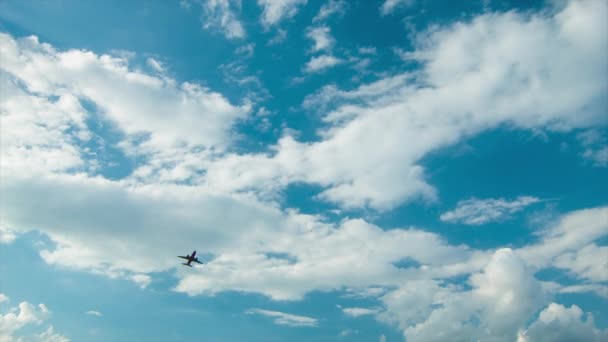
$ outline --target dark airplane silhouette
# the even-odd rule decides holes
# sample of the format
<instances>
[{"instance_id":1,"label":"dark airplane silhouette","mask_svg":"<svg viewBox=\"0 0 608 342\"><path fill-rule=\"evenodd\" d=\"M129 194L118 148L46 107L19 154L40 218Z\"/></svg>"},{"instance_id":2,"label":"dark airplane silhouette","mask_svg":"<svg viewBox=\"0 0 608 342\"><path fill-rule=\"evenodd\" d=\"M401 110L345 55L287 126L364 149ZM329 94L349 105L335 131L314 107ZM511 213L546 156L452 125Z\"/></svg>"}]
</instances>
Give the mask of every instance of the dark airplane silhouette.
<instances>
[{"instance_id":1,"label":"dark airplane silhouette","mask_svg":"<svg viewBox=\"0 0 608 342\"><path fill-rule=\"evenodd\" d=\"M177 256L180 258L188 260L187 263L182 263L182 264L187 266L192 267L191 262L195 262L200 264L204 264L203 263L199 261L197 257L195 257L196 253L196 251L193 251L191 255L181 256Z\"/></svg>"}]
</instances>

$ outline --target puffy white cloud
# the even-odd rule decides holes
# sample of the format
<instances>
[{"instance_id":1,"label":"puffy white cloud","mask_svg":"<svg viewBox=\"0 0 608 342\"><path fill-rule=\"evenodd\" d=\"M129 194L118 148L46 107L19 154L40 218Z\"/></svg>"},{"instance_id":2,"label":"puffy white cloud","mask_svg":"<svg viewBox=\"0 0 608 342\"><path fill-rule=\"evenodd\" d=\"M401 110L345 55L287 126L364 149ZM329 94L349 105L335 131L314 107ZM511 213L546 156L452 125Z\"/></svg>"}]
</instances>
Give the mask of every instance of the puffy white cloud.
<instances>
[{"instance_id":1,"label":"puffy white cloud","mask_svg":"<svg viewBox=\"0 0 608 342\"><path fill-rule=\"evenodd\" d=\"M4 302L9 300L9 299L5 294L1 293L0 294L0 303Z\"/></svg>"},{"instance_id":2,"label":"puffy white cloud","mask_svg":"<svg viewBox=\"0 0 608 342\"><path fill-rule=\"evenodd\" d=\"M277 24L283 20L291 18L297 13L298 7L306 4L308 0L258 0L257 3L261 7L263 11L261 19L262 24L267 28Z\"/></svg>"},{"instance_id":3,"label":"puffy white cloud","mask_svg":"<svg viewBox=\"0 0 608 342\"><path fill-rule=\"evenodd\" d=\"M198 84L186 82L180 84L165 75L150 75L130 68L128 58L100 55L84 50L58 51L48 44L40 43L36 37L17 39L3 33L0 37L0 57L3 61L0 67L4 74L2 78L3 86L8 85L9 93L2 97L2 110L8 112L9 117L16 116L14 124L10 120L8 124L18 132L2 140L19 141L22 137L33 143L40 139L29 123L17 131L18 120L30 120L44 125L57 124L59 130L46 130L42 136L45 140L52 138L58 141L62 138L49 136L67 129L66 124L86 131L83 120L89 114L81 107L81 100L87 99L95 104L98 114L115 124L126 136L131 145L151 151L183 145L221 148L229 143L230 129L235 120L245 117L250 109L248 105L234 106L223 96ZM77 163L76 153L69 144L52 151L65 151L71 155L49 156L41 160L64 161L54 168L65 168ZM21 119L17 114L23 110L19 105L27 101L31 103L23 108L36 112ZM51 153L39 148L41 153ZM16 82L24 84L24 90Z\"/></svg>"},{"instance_id":4,"label":"puffy white cloud","mask_svg":"<svg viewBox=\"0 0 608 342\"><path fill-rule=\"evenodd\" d=\"M307 31L306 36L314 42L314 46L312 48L312 52L317 52L323 50L330 50L334 44L334 40L330 33L330 28L327 26L319 26L311 28Z\"/></svg>"},{"instance_id":5,"label":"puffy white cloud","mask_svg":"<svg viewBox=\"0 0 608 342\"><path fill-rule=\"evenodd\" d=\"M483 14L467 22L460 22L444 27L435 27L420 35L415 49L408 58L422 62L423 68L416 72L390 76L352 90L340 90L333 86L327 86L305 100L302 106L320 111L326 126L318 131L321 141L301 143L288 136L281 139L268 154L230 156L209 168L209 179L233 180L232 189L266 189L270 182L279 190L288 183L297 181L321 185L324 189L318 198L333 202L343 207L369 207L380 210L387 210L414 199L435 200L437 190L427 182L421 160L431 152L452 145L486 130L505 126L520 129L567 131L591 126L602 121L607 108L608 70L608 43L602 34L607 28L607 3L599 1L572 1L558 13L543 12L535 14L512 12ZM307 70L312 71L329 62L336 64L330 56L320 56L310 61Z\"/></svg>"},{"instance_id":6,"label":"puffy white cloud","mask_svg":"<svg viewBox=\"0 0 608 342\"><path fill-rule=\"evenodd\" d=\"M244 38L246 34L242 24L237 18L235 12L236 10L240 10L241 5L240 0L205 0L202 4L204 13L203 16L203 26L205 29L216 28L222 31L227 38Z\"/></svg>"},{"instance_id":7,"label":"puffy white cloud","mask_svg":"<svg viewBox=\"0 0 608 342\"><path fill-rule=\"evenodd\" d=\"M512 201L509 201L502 198L496 199L479 199L473 198L466 200L459 201L455 209L446 212L440 215L441 221L453 223L462 223L470 225L480 225L495 221L499 221L504 219L510 215L518 212L530 205L540 201L537 197L521 196Z\"/></svg>"},{"instance_id":8,"label":"puffy white cloud","mask_svg":"<svg viewBox=\"0 0 608 342\"><path fill-rule=\"evenodd\" d=\"M313 22L317 22L322 21L326 19L335 14L340 15L344 15L346 8L346 2L343 0L329 0L323 4L319 10L318 14L313 18Z\"/></svg>"},{"instance_id":9,"label":"puffy white cloud","mask_svg":"<svg viewBox=\"0 0 608 342\"><path fill-rule=\"evenodd\" d=\"M518 330L544 303L546 297L540 283L534 278L533 273L516 253L509 249L501 249L496 252L482 271L474 274L469 278L470 290L463 290L456 286L443 286L436 281L425 281L426 283L405 284L402 288L383 297L387 310L379 315L380 320L396 323L404 330L404 335L408 341L465 340L476 339L514 340Z\"/></svg>"},{"instance_id":10,"label":"puffy white cloud","mask_svg":"<svg viewBox=\"0 0 608 342\"><path fill-rule=\"evenodd\" d=\"M539 241L516 250L504 249L497 250L480 272L472 271L467 286L451 284L447 277L424 278L416 281L409 280L381 297L385 309L376 315L380 320L396 325L403 331L408 341L442 340L448 338L452 340L468 340L472 337L482 340L514 340L518 338L523 342L528 335L530 341L536 341L537 332L531 335L524 332L527 324L555 293L571 293L592 292L605 298L608 294L605 284L592 283L563 286L559 284L542 283L534 277L534 273L541 268L554 266L567 268L579 276L595 281L603 281L602 271L589 263L589 259L601 260L604 250L590 242L608 235L607 207L574 211L557 218L542 232ZM532 328L528 331L534 331L540 328Z\"/></svg>"},{"instance_id":11,"label":"puffy white cloud","mask_svg":"<svg viewBox=\"0 0 608 342\"><path fill-rule=\"evenodd\" d=\"M277 311L266 310L260 309L251 309L246 311L246 314L257 314L275 318L274 320L275 324L288 326L295 327L316 327L318 323L317 319L305 316L295 315Z\"/></svg>"},{"instance_id":12,"label":"puffy white cloud","mask_svg":"<svg viewBox=\"0 0 608 342\"><path fill-rule=\"evenodd\" d=\"M538 319L525 331L520 334L517 341L522 342L532 341L537 342L556 342L579 341L587 341L591 342L596 341L605 341L608 337L608 331L601 332L595 326L592 314L587 314L586 320L583 320L583 312L578 306L573 305L569 308L556 303L550 303L540 314Z\"/></svg>"},{"instance_id":13,"label":"puffy white cloud","mask_svg":"<svg viewBox=\"0 0 608 342\"><path fill-rule=\"evenodd\" d=\"M50 317L50 312L45 304L34 305L24 301L19 304L18 307L10 309L8 313L4 314L0 313L0 341L4 342L17 341L23 341L22 337L18 336L21 329L25 327L29 327L33 325L40 325ZM25 336L27 341L69 342L68 338L55 332L51 325L47 330L39 334Z\"/></svg>"},{"instance_id":14,"label":"puffy white cloud","mask_svg":"<svg viewBox=\"0 0 608 342\"><path fill-rule=\"evenodd\" d=\"M340 64L344 61L338 58L331 55L321 55L319 56L312 57L310 61L306 63L304 71L308 73L315 73L320 72Z\"/></svg>"},{"instance_id":15,"label":"puffy white cloud","mask_svg":"<svg viewBox=\"0 0 608 342\"><path fill-rule=\"evenodd\" d=\"M257 249L265 253L226 253L209 262L197 272L184 274L175 290L193 294L212 294L226 289L262 293L276 300L299 300L309 291L319 290L326 291L347 288L365 288L371 286L397 286L406 280L434 277L447 277L468 273L480 268L486 259L486 254L469 250L466 246L451 246L442 241L437 235L414 229L397 229L385 231L361 220L349 220L336 227L318 222L314 218L300 215L291 217L281 232L275 232L273 239L268 241L268 246L261 246ZM419 267L399 268L393 264L409 257L424 265ZM276 257L267 253L283 253L286 257Z\"/></svg>"},{"instance_id":16,"label":"puffy white cloud","mask_svg":"<svg viewBox=\"0 0 608 342\"><path fill-rule=\"evenodd\" d=\"M249 196L226 195L201 186L171 185L136 185L80 175L48 175L42 177L4 178L0 189L7 199L1 202L0 215L18 232L37 230L49 237L55 245L41 251L42 258L50 264L129 279L144 287L152 280L146 273L170 270L178 265L175 256L193 248L213 256L205 266L193 272L176 271L180 280L175 290L195 294L210 294L230 290L262 293L276 299L298 299L307 293L319 289L364 288L373 283L395 285L408 278L463 274L478 268L484 256L463 246L450 246L437 235L416 229L397 229L386 232L361 220L348 220L339 225L323 223L320 218L291 212L285 213L270 204L264 204ZM425 266L419 268L399 269L393 264L408 257ZM133 259L131 255L144 255L151 250L155 251L155 259ZM183 236L187 236L193 245L185 246Z\"/></svg>"}]
</instances>

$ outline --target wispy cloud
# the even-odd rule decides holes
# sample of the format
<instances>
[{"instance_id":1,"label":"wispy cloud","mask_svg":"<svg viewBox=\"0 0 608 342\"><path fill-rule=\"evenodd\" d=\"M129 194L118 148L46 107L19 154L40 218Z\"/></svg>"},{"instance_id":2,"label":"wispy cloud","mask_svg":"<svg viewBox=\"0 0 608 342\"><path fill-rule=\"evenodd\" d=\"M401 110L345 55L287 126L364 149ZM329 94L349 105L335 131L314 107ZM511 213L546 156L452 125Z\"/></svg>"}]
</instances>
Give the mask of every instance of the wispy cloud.
<instances>
[{"instance_id":1,"label":"wispy cloud","mask_svg":"<svg viewBox=\"0 0 608 342\"><path fill-rule=\"evenodd\" d=\"M343 15L346 9L346 2L343 0L330 0L321 6L321 7L317 15L313 18L313 22L317 22L322 21L328 18L333 15Z\"/></svg>"},{"instance_id":2,"label":"wispy cloud","mask_svg":"<svg viewBox=\"0 0 608 342\"><path fill-rule=\"evenodd\" d=\"M445 222L454 223L463 223L469 225L480 225L495 221L499 221L513 214L522 210L526 207L540 201L537 197L521 196L512 201L509 201L502 198L496 199L479 199L473 198L465 200L459 201L456 208L441 214L440 219Z\"/></svg>"},{"instance_id":3,"label":"wispy cloud","mask_svg":"<svg viewBox=\"0 0 608 342\"><path fill-rule=\"evenodd\" d=\"M354 317L358 317L368 315L372 315L376 314L381 310L377 308L367 308L355 307L351 307L349 308L344 308L342 309L343 313L349 316Z\"/></svg>"},{"instance_id":4,"label":"wispy cloud","mask_svg":"<svg viewBox=\"0 0 608 342\"><path fill-rule=\"evenodd\" d=\"M240 11L240 1L228 0L207 0L202 3L203 13L203 27L206 29L216 29L222 31L225 36L230 39L237 38L244 38L246 33L241 22L237 18L236 11Z\"/></svg>"},{"instance_id":5,"label":"wispy cloud","mask_svg":"<svg viewBox=\"0 0 608 342\"><path fill-rule=\"evenodd\" d=\"M307 3L307 0L257 0L258 5L263 8L262 9L261 23L267 28L277 24L283 20L293 17L298 11L298 7Z\"/></svg>"},{"instance_id":6,"label":"wispy cloud","mask_svg":"<svg viewBox=\"0 0 608 342\"><path fill-rule=\"evenodd\" d=\"M305 66L304 71L308 73L313 73L320 72L335 66L343 62L344 61L331 55L323 55L317 56L312 58Z\"/></svg>"},{"instance_id":7,"label":"wispy cloud","mask_svg":"<svg viewBox=\"0 0 608 342\"><path fill-rule=\"evenodd\" d=\"M415 0L385 0L385 1L380 8L380 12L382 15L386 15L390 14L396 10L399 7L403 6L403 7L412 5L414 1Z\"/></svg>"},{"instance_id":8,"label":"wispy cloud","mask_svg":"<svg viewBox=\"0 0 608 342\"><path fill-rule=\"evenodd\" d=\"M92 310L88 311L84 313L88 315L96 316L100 317L103 316L101 312Z\"/></svg>"},{"instance_id":9,"label":"wispy cloud","mask_svg":"<svg viewBox=\"0 0 608 342\"><path fill-rule=\"evenodd\" d=\"M314 318L309 317L290 314L282 312L259 309L251 309L244 312L247 314L256 314L265 316L270 317L275 317L274 322L279 325L283 325L295 327L303 326L312 327L317 327L318 320Z\"/></svg>"},{"instance_id":10,"label":"wispy cloud","mask_svg":"<svg viewBox=\"0 0 608 342\"><path fill-rule=\"evenodd\" d=\"M584 149L582 156L586 159L591 161L595 166L604 167L608 166L608 140L605 133L597 129L591 129L578 134L577 138L579 142Z\"/></svg>"}]
</instances>

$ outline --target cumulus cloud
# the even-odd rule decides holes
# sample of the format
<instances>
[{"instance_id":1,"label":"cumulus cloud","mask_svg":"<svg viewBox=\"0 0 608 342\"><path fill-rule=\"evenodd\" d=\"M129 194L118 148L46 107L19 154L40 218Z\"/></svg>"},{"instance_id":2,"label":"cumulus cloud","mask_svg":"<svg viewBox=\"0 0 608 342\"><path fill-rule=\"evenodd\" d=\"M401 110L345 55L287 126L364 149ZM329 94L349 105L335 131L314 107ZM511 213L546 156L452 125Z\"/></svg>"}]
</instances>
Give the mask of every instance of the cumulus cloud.
<instances>
[{"instance_id":1,"label":"cumulus cloud","mask_svg":"<svg viewBox=\"0 0 608 342\"><path fill-rule=\"evenodd\" d=\"M570 130L595 123L605 94L605 80L597 77L603 71L606 43L594 32L605 23L602 2L573 2L557 14L488 13L470 21L432 29L411 56L425 65L419 73L395 75L347 91L329 85L304 102L325 112L318 142L299 142L287 134L266 154L219 154L205 150L229 145L232 124L247 113L247 107L231 105L223 96L202 87L180 84L164 75L147 75L128 67L129 60L77 50L61 52L32 38L17 40L3 34L0 46L3 88L2 109L10 128L2 135L3 159L11 157L11 172L2 171L0 215L14 234L38 229L55 243L40 254L50 264L125 278L144 286L151 281L150 273L175 269L175 251L183 252L183 235L212 256L205 267L175 271L178 282L174 290L194 295L236 291L260 293L276 300L299 300L310 292L336 290L379 297L386 309L375 314L402 329L409 340L472 336L483 339L495 336L513 340L533 315L547 304L547 292L533 276L534 270L558 265L589 281L601 280L587 261L605 251L594 242L608 233L608 208L593 208L564 214L540 233L538 242L518 249L482 250L451 244L440 236L417 227L398 227L388 230L356 218L330 224L321 217L281 209L279 204L266 200L291 183L306 182L323 187L318 197L345 207L387 210L413 198L435 199L438 193L426 180L420 160L428 153L491 128L509 124L522 129ZM91 113L80 102L86 97L128 137L125 150L148 151L155 157L124 180L111 180L88 173L91 161L79 142L95 135L84 123ZM252 309L251 314L268 315L282 322L306 322L276 311ZM169 107L178 108L180 119L189 129L169 127L176 121L167 115ZM132 259L132 255L143 255L154 249L155 259ZM469 278L466 287L452 282L457 276ZM204 131L195 130L197 120L205 121ZM415 261L408 267L396 267L403 260ZM183 182L194 174L198 170L196 182ZM576 293L584 288L560 289ZM107 95L124 92L125 98Z\"/></svg>"},{"instance_id":2,"label":"cumulus cloud","mask_svg":"<svg viewBox=\"0 0 608 342\"><path fill-rule=\"evenodd\" d=\"M222 31L227 38L244 38L246 34L242 24L237 18L235 13L238 9L240 11L241 4L240 0L206 0L202 3L203 11L203 27L206 29L218 29Z\"/></svg>"},{"instance_id":3,"label":"cumulus cloud","mask_svg":"<svg viewBox=\"0 0 608 342\"><path fill-rule=\"evenodd\" d=\"M316 327L318 323L317 319L305 316L295 315L277 311L273 311L260 309L251 309L246 311L246 314L256 314L274 318L274 323L280 325L284 325L294 327Z\"/></svg>"},{"instance_id":4,"label":"cumulus cloud","mask_svg":"<svg viewBox=\"0 0 608 342\"><path fill-rule=\"evenodd\" d=\"M342 63L343 61L340 59L331 55L319 55L321 56L312 57L310 61L306 63L305 68L304 66L304 71L308 73L318 73Z\"/></svg>"},{"instance_id":5,"label":"cumulus cloud","mask_svg":"<svg viewBox=\"0 0 608 342\"><path fill-rule=\"evenodd\" d=\"M436 200L437 191L427 180L421 160L431 152L452 145L486 130L501 127L528 130L551 130L563 132L591 126L602 121L607 108L608 70L608 44L601 32L607 31L606 3L595 1L573 1L556 13L541 12L536 14L512 12L483 14L468 21L433 28L419 35L415 50L409 53L409 58L419 61L423 66L420 71L390 76L351 90L342 90L328 85L303 101L303 107L319 110L326 125L318 131L321 141L309 143L299 142L288 136L281 139L268 154L232 156L209 167L209 179L232 179L231 189L265 188L269 182L278 188L297 181L320 185L324 189L317 197L347 208L369 207L380 210L387 210L414 199ZM322 70L323 65L335 65L336 61L330 56L320 56L310 61L305 71Z\"/></svg>"},{"instance_id":6,"label":"cumulus cloud","mask_svg":"<svg viewBox=\"0 0 608 342\"><path fill-rule=\"evenodd\" d=\"M55 332L51 325L46 331L38 334L19 336L24 328L31 331L31 327L39 325L46 321L50 316L50 312L45 304L34 305L24 301L19 304L18 307L12 308L5 314L0 313L0 341L22 341L24 337L26 341L32 341L69 342L69 338Z\"/></svg>"},{"instance_id":7,"label":"cumulus cloud","mask_svg":"<svg viewBox=\"0 0 608 342\"><path fill-rule=\"evenodd\" d=\"M267 28L277 24L283 20L291 18L296 15L299 6L304 6L307 2L307 0L258 0L257 3L262 9L261 23Z\"/></svg>"},{"instance_id":8,"label":"cumulus cloud","mask_svg":"<svg viewBox=\"0 0 608 342\"><path fill-rule=\"evenodd\" d=\"M383 297L387 310L378 316L382 320L397 324L403 329L407 341L463 340L478 339L482 340L490 338L501 340L514 340L519 327L523 326L531 315L544 304L545 295L540 284L534 277L532 271L516 253L509 249L501 249L494 253L489 262L481 272L471 275L469 279L471 290L463 290L456 286L443 286L435 281L429 280L425 283L406 284L400 289Z\"/></svg>"},{"instance_id":9,"label":"cumulus cloud","mask_svg":"<svg viewBox=\"0 0 608 342\"><path fill-rule=\"evenodd\" d=\"M312 52L317 52L323 50L330 50L334 44L334 40L330 33L329 27L325 26L320 26L318 27L310 28L306 35L309 39L313 40L314 44L312 48Z\"/></svg>"},{"instance_id":10,"label":"cumulus cloud","mask_svg":"<svg viewBox=\"0 0 608 342\"><path fill-rule=\"evenodd\" d=\"M35 169L40 166L54 170L63 170L79 166L81 153L77 143L78 139L85 140L90 134L84 121L93 115L81 105L83 101L91 101L97 108L96 114L114 124L126 137L120 146L128 152L152 153L178 146L206 148L221 148L229 143L233 122L248 115L249 105L235 106L220 94L195 83L185 82L181 84L165 75L150 75L130 68L128 58L108 55L100 55L84 50L74 50L60 51L47 44L39 42L34 36L18 40L2 32L0 36L0 57L3 61L0 67L6 77L2 77L3 94L1 105L7 127L15 127L2 136L3 160L13 161L21 151L27 152L14 163L39 163L28 168ZM26 142L33 146L27 150L23 147Z\"/></svg>"},{"instance_id":11,"label":"cumulus cloud","mask_svg":"<svg viewBox=\"0 0 608 342\"><path fill-rule=\"evenodd\" d=\"M511 201L509 201L502 198L498 199L479 199L473 198L461 201L459 201L456 208L441 214L440 219L445 222L454 223L463 223L469 225L480 225L505 219L511 214L517 213L530 205L540 201L537 197L521 196Z\"/></svg>"},{"instance_id":12,"label":"cumulus cloud","mask_svg":"<svg viewBox=\"0 0 608 342\"><path fill-rule=\"evenodd\" d=\"M569 308L556 303L550 303L540 314L538 319L525 331L519 334L517 341L522 342L534 341L545 342L590 341L588 342L603 341L608 338L608 331L601 331L596 328L591 314L587 314L585 319L583 319L583 312L577 305L573 305Z\"/></svg>"}]
</instances>

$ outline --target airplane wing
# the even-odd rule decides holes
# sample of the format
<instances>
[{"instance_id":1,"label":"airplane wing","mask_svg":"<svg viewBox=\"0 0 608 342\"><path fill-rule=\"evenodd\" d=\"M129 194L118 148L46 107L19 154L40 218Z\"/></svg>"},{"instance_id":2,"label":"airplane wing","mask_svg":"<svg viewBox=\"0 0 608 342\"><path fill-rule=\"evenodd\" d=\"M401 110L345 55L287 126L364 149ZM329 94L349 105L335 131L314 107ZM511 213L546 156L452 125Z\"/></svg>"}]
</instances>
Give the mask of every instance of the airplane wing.
<instances>
[{"instance_id":1,"label":"airplane wing","mask_svg":"<svg viewBox=\"0 0 608 342\"><path fill-rule=\"evenodd\" d=\"M204 264L201 262L197 259L196 259L192 261L198 263L200 264Z\"/></svg>"},{"instance_id":2,"label":"airplane wing","mask_svg":"<svg viewBox=\"0 0 608 342\"><path fill-rule=\"evenodd\" d=\"M184 256L177 256L177 257L188 260L189 258L190 257Z\"/></svg>"}]
</instances>

